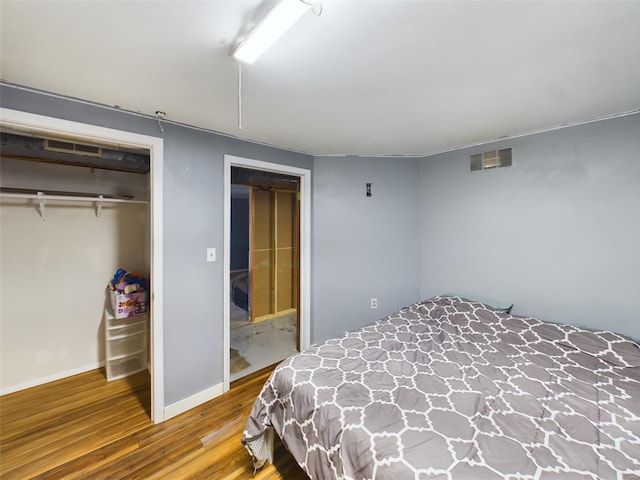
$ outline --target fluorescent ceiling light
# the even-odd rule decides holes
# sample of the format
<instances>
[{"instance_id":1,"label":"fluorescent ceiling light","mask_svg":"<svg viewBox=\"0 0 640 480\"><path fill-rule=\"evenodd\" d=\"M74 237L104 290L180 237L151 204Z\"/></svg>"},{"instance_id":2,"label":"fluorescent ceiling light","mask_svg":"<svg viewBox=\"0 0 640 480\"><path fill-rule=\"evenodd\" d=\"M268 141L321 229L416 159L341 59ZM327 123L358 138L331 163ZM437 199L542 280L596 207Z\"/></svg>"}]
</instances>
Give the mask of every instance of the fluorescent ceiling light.
<instances>
[{"instance_id":1,"label":"fluorescent ceiling light","mask_svg":"<svg viewBox=\"0 0 640 480\"><path fill-rule=\"evenodd\" d=\"M232 53L234 58L245 63L251 64L293 25L298 20L311 8L311 5L302 0L281 0L243 41L235 47Z\"/></svg>"}]
</instances>

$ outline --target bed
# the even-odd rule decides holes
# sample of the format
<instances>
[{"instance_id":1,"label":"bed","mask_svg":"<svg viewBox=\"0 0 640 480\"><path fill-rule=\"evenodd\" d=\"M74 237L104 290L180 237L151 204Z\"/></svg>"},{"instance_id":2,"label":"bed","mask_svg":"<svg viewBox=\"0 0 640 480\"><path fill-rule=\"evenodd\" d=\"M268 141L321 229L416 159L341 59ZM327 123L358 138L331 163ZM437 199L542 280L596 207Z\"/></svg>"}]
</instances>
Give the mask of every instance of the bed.
<instances>
[{"instance_id":1,"label":"bed","mask_svg":"<svg viewBox=\"0 0 640 480\"><path fill-rule=\"evenodd\" d=\"M438 296L407 307L379 321L293 355L277 366L256 400L241 439L258 467L271 460L274 431L310 478L317 479L582 479L640 479L640 344L613 332L589 330L512 315L478 302L454 296Z\"/></svg>"}]
</instances>

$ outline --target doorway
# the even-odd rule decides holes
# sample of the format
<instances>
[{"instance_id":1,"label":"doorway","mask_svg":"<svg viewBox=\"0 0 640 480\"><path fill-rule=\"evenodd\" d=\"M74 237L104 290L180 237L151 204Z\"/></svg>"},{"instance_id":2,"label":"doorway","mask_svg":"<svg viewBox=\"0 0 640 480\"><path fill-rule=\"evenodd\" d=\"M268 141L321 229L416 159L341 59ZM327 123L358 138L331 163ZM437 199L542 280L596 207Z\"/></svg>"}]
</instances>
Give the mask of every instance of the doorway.
<instances>
[{"instance_id":1,"label":"doorway","mask_svg":"<svg viewBox=\"0 0 640 480\"><path fill-rule=\"evenodd\" d=\"M224 390L228 390L230 381L286 358L289 354L309 346L309 329L310 197L310 170L225 155L225 169L224 328Z\"/></svg>"},{"instance_id":2,"label":"doorway","mask_svg":"<svg viewBox=\"0 0 640 480\"><path fill-rule=\"evenodd\" d=\"M299 177L237 167L231 167L231 237L230 252L231 256L230 273L230 379L233 381L282 360L299 349L299 317L298 312L299 280Z\"/></svg>"}]
</instances>

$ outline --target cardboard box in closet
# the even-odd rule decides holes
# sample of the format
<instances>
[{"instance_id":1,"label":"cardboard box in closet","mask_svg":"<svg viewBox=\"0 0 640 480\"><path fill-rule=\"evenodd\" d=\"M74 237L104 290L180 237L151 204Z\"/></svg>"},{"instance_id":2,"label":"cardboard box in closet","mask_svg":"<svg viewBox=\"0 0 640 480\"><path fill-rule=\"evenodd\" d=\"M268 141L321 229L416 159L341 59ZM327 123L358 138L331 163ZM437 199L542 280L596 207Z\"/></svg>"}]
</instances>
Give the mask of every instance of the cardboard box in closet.
<instances>
[{"instance_id":1,"label":"cardboard box in closet","mask_svg":"<svg viewBox=\"0 0 640 480\"><path fill-rule=\"evenodd\" d=\"M116 319L126 318L147 313L148 311L148 291L142 291L128 294L115 292L111 292L112 306Z\"/></svg>"}]
</instances>

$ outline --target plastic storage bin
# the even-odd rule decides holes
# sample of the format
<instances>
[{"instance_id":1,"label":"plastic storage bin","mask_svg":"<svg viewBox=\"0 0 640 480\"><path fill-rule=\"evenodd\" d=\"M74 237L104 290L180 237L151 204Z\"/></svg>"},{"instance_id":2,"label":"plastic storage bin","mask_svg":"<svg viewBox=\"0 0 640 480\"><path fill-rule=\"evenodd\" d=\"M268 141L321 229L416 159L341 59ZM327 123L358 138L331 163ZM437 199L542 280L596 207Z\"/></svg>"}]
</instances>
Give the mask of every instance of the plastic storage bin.
<instances>
[{"instance_id":1,"label":"plastic storage bin","mask_svg":"<svg viewBox=\"0 0 640 480\"><path fill-rule=\"evenodd\" d=\"M143 351L131 356L124 357L108 361L106 365L107 377L108 380L113 380L124 377L143 370L147 368L147 352Z\"/></svg>"},{"instance_id":2,"label":"plastic storage bin","mask_svg":"<svg viewBox=\"0 0 640 480\"><path fill-rule=\"evenodd\" d=\"M117 359L124 356L128 356L134 354L147 350L146 341L146 332L142 332L134 335L124 335L109 339L107 346L108 351L107 354L108 358L113 359Z\"/></svg>"},{"instance_id":3,"label":"plastic storage bin","mask_svg":"<svg viewBox=\"0 0 640 480\"><path fill-rule=\"evenodd\" d=\"M105 344L106 358L105 365L107 380L110 381L136 373L147 368L149 336L149 330L148 326L149 318L148 314L124 318L116 318L115 313L106 309L105 314Z\"/></svg>"},{"instance_id":4,"label":"plastic storage bin","mask_svg":"<svg viewBox=\"0 0 640 480\"><path fill-rule=\"evenodd\" d=\"M145 323L139 321L133 324L118 326L114 326L107 329L107 340L115 339L119 338L123 336L135 335L140 333L144 333L147 331Z\"/></svg>"}]
</instances>

